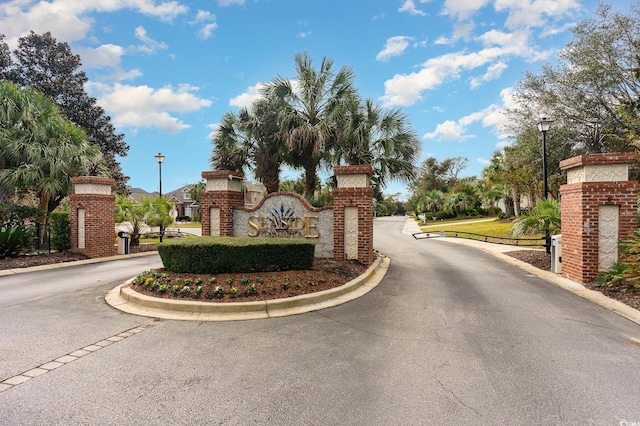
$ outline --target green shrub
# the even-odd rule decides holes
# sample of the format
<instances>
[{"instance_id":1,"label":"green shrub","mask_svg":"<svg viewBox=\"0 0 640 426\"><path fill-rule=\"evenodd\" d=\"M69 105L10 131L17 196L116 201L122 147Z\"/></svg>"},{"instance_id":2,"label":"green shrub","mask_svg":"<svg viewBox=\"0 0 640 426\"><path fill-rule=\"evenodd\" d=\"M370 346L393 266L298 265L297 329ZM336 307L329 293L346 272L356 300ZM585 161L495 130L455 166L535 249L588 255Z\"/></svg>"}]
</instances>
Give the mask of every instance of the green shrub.
<instances>
[{"instance_id":1,"label":"green shrub","mask_svg":"<svg viewBox=\"0 0 640 426\"><path fill-rule=\"evenodd\" d=\"M50 229L51 233L51 244L53 249L61 252L71 250L71 229L69 213L51 213L51 225Z\"/></svg>"},{"instance_id":2,"label":"green shrub","mask_svg":"<svg viewBox=\"0 0 640 426\"><path fill-rule=\"evenodd\" d=\"M203 274L210 274L307 269L312 267L315 247L313 242L306 240L258 238L224 237L203 237L187 239L173 240L158 244L158 251L166 269L173 272L185 272Z\"/></svg>"},{"instance_id":3,"label":"green shrub","mask_svg":"<svg viewBox=\"0 0 640 426\"><path fill-rule=\"evenodd\" d=\"M14 256L20 253L20 251L32 245L33 237L34 237L32 228L28 228L23 225L17 225L19 226L5 227L0 228L0 259L10 256Z\"/></svg>"}]
</instances>

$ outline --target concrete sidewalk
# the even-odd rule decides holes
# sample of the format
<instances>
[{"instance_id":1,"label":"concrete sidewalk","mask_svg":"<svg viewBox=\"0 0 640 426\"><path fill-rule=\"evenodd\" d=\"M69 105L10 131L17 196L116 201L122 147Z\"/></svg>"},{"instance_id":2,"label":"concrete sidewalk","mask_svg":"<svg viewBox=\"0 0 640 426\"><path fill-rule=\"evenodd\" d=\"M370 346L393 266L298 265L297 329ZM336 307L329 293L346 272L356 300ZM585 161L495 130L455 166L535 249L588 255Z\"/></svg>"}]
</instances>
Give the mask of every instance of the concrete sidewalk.
<instances>
[{"instance_id":1,"label":"concrete sidewalk","mask_svg":"<svg viewBox=\"0 0 640 426\"><path fill-rule=\"evenodd\" d=\"M481 241L462 238L444 237L437 237L438 240L453 244L458 244L476 248L492 255L507 263L511 264L524 270L562 288L601 306L626 318L640 325L640 311L616 300L610 298L597 291L587 289L581 284L565 278L558 274L548 271L541 270L525 262L521 261L506 254L507 252L519 250L536 250L531 248L511 245L489 243ZM413 217L407 217L402 233L410 236L415 233L423 232Z\"/></svg>"}]
</instances>

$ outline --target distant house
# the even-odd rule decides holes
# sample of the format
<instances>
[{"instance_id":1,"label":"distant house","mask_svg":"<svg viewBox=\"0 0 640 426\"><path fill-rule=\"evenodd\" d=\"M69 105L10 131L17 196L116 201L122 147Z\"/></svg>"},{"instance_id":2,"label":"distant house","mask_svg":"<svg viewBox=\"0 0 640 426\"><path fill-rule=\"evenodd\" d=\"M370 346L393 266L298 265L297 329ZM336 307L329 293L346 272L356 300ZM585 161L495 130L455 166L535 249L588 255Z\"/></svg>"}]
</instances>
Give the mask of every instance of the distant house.
<instances>
[{"instance_id":1,"label":"distant house","mask_svg":"<svg viewBox=\"0 0 640 426\"><path fill-rule=\"evenodd\" d=\"M177 216L188 216L191 218L200 216L200 207L199 203L191 198L190 191L192 185L186 185L167 193L163 193L163 197L175 205ZM264 185L254 183L246 181L243 185L245 192L244 198L245 200L244 204L249 207L254 206L262 200L266 191ZM140 188L130 188L130 198L137 202L145 198L155 199L159 196L159 192L148 192Z\"/></svg>"},{"instance_id":2,"label":"distant house","mask_svg":"<svg viewBox=\"0 0 640 426\"><path fill-rule=\"evenodd\" d=\"M266 187L261 184L256 184L251 182L245 181L244 185L246 186L245 205L248 206L254 206L258 204L264 197L264 193L266 192Z\"/></svg>"},{"instance_id":3,"label":"distant house","mask_svg":"<svg viewBox=\"0 0 640 426\"><path fill-rule=\"evenodd\" d=\"M162 195L169 201L174 204L177 212L177 216L187 216L191 218L200 216L200 207L197 201L193 200L190 195L190 192L192 185L187 185Z\"/></svg>"}]
</instances>

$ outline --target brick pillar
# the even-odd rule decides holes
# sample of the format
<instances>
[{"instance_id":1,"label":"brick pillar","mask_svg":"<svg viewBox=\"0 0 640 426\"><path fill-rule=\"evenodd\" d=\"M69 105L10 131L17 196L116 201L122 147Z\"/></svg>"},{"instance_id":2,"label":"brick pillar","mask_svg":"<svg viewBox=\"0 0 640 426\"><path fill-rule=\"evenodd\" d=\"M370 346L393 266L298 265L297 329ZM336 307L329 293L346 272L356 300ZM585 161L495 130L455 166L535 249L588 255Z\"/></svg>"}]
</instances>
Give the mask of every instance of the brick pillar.
<instances>
[{"instance_id":1,"label":"brick pillar","mask_svg":"<svg viewBox=\"0 0 640 426\"><path fill-rule=\"evenodd\" d=\"M201 214L202 236L233 236L233 210L240 207L244 206L244 195L242 191L242 182L245 176L241 173L230 171L221 170L219 171L206 171L202 172L202 178L206 179L206 187L201 196Z\"/></svg>"},{"instance_id":2,"label":"brick pillar","mask_svg":"<svg viewBox=\"0 0 640 426\"><path fill-rule=\"evenodd\" d=\"M371 165L358 165L354 166L338 166L333 169L337 179L337 187L333 189L334 233L334 259L356 259L366 265L372 264L374 259L373 242L373 201L374 191L370 184L370 179L373 172Z\"/></svg>"},{"instance_id":3,"label":"brick pillar","mask_svg":"<svg viewBox=\"0 0 640 426\"><path fill-rule=\"evenodd\" d=\"M561 170L567 170L567 184L560 187L562 224L562 276L577 282L584 283L594 279L600 271L608 269L618 261L618 241L625 238L637 228L637 203L638 181L628 181L628 166L637 160L637 153L604 153L582 155L565 160L560 163Z\"/></svg>"},{"instance_id":4,"label":"brick pillar","mask_svg":"<svg viewBox=\"0 0 640 426\"><path fill-rule=\"evenodd\" d=\"M115 180L106 177L90 176L70 178L74 186L74 194L70 194L71 247L72 252L81 253L91 258L112 256L116 254L115 239L115 196L111 192Z\"/></svg>"}]
</instances>

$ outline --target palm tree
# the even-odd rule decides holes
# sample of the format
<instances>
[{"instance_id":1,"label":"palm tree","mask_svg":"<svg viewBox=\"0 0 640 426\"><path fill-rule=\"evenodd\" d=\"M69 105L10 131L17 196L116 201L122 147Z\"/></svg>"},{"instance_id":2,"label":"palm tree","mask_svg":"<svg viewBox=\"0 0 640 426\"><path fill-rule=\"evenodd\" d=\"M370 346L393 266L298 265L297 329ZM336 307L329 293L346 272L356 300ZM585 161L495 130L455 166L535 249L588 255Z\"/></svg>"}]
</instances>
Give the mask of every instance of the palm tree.
<instances>
[{"instance_id":1,"label":"palm tree","mask_svg":"<svg viewBox=\"0 0 640 426\"><path fill-rule=\"evenodd\" d=\"M356 94L353 86L354 72L348 67L343 67L335 74L332 69L334 61L324 57L318 70L313 67L311 56L306 52L296 54L294 59L297 76L296 82L280 77L276 78L266 86L264 93L269 97L274 96L284 102L279 119L288 153L287 160L293 167L304 169L305 179L305 195L313 197L316 187L316 174L326 154L326 146L330 137L335 134L335 120L344 112L346 102Z\"/></svg>"},{"instance_id":2,"label":"palm tree","mask_svg":"<svg viewBox=\"0 0 640 426\"><path fill-rule=\"evenodd\" d=\"M554 200L539 200L530 215L526 216L521 216L514 224L512 230L512 234L516 236L539 233L544 233L547 235L553 235L561 231L561 212L560 203Z\"/></svg>"},{"instance_id":3,"label":"palm tree","mask_svg":"<svg viewBox=\"0 0 640 426\"><path fill-rule=\"evenodd\" d=\"M89 144L85 132L80 128L64 118L59 108L51 99L32 89L20 89L8 82L0 82L0 186L9 192L32 193L37 197L40 209L45 213L42 224L46 231L49 221L49 215L72 190L71 178L85 174L89 165L99 163L101 156L99 146Z\"/></svg>"},{"instance_id":4,"label":"palm tree","mask_svg":"<svg viewBox=\"0 0 640 426\"><path fill-rule=\"evenodd\" d=\"M249 156L254 166L254 176L264 184L268 194L279 191L281 166L284 161L285 147L283 143L283 134L280 130L278 119L279 110L284 106L282 100L273 96L267 96L253 103L250 113L247 109L242 109L239 115L250 140Z\"/></svg>"},{"instance_id":5,"label":"palm tree","mask_svg":"<svg viewBox=\"0 0 640 426\"><path fill-rule=\"evenodd\" d=\"M429 211L434 215L444 207L444 202L445 200L444 195L441 191L437 190L433 190L423 194L419 199L417 205L417 209L422 213Z\"/></svg>"},{"instance_id":6,"label":"palm tree","mask_svg":"<svg viewBox=\"0 0 640 426\"><path fill-rule=\"evenodd\" d=\"M420 144L416 134L409 126L407 116L399 110L387 110L376 104L370 98L362 102L354 97L347 105L346 111L338 117L337 135L331 148L334 162L343 161L350 165L365 164L372 164L377 185L384 187L387 180L395 179L405 182L409 182L415 179L416 167L416 161L420 151Z\"/></svg>"},{"instance_id":7,"label":"palm tree","mask_svg":"<svg viewBox=\"0 0 640 426\"><path fill-rule=\"evenodd\" d=\"M465 210L469 207L469 197L466 193L462 192L458 192L448 195L445 201L444 209L449 213L455 214L456 216L460 216L464 215Z\"/></svg>"},{"instance_id":8,"label":"palm tree","mask_svg":"<svg viewBox=\"0 0 640 426\"><path fill-rule=\"evenodd\" d=\"M219 126L214 132L212 139L212 143L214 147L210 158L210 162L214 170L225 170L243 172L248 160L247 138L238 115L232 112L225 113Z\"/></svg>"}]
</instances>

